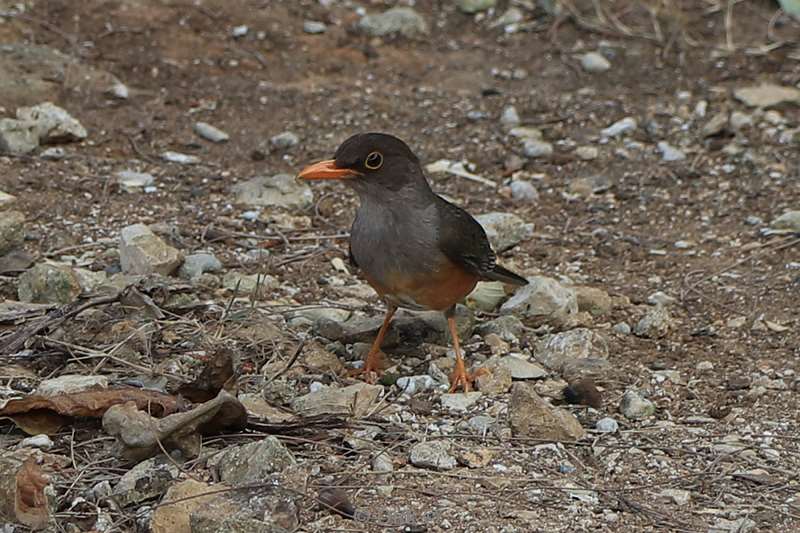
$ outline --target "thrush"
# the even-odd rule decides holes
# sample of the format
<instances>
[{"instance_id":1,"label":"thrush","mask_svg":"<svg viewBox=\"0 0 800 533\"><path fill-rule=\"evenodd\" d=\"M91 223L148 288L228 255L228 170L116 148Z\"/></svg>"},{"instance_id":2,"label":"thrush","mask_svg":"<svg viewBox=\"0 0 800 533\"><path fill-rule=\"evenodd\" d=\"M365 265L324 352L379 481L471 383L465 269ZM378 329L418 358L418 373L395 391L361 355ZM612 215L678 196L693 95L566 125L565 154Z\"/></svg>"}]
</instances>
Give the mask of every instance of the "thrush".
<instances>
[{"instance_id":1,"label":"thrush","mask_svg":"<svg viewBox=\"0 0 800 533\"><path fill-rule=\"evenodd\" d=\"M350 235L350 259L386 304L387 308L382 325L366 358L363 370L368 380L382 372L381 345L392 318L399 307L415 310L435 310L445 313L457 361L450 378L450 393L460 388L470 391L474 377L467 373L461 351L454 315L455 305L469 294L480 280L498 281L514 285L528 284L526 279L496 263L496 256L481 225L465 210L447 201L432 191L417 157L401 139L385 133L362 133L350 137L339 146L333 159L321 161L304 168L297 177L304 180L341 180L355 190L360 200Z\"/></svg>"}]
</instances>

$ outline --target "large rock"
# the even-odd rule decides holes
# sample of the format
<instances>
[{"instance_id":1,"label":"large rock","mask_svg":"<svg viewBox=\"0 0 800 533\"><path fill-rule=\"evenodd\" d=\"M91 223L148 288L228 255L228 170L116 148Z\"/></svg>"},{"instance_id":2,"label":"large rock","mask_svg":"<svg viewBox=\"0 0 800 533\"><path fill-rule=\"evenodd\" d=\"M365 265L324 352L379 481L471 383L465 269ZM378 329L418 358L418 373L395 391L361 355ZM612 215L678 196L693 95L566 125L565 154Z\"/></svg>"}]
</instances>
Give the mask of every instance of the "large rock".
<instances>
[{"instance_id":1,"label":"large rock","mask_svg":"<svg viewBox=\"0 0 800 533\"><path fill-rule=\"evenodd\" d=\"M539 439L559 441L577 441L585 436L585 431L578 420L569 412L563 409L552 406L535 392L533 385L525 383L518 383L513 386L509 408L509 422L515 437L530 437Z\"/></svg>"},{"instance_id":2,"label":"large rock","mask_svg":"<svg viewBox=\"0 0 800 533\"><path fill-rule=\"evenodd\" d=\"M800 105L800 89L788 86L781 86L765 83L760 85L743 87L734 90L734 97L751 107L759 107L764 108L786 103L792 103Z\"/></svg>"},{"instance_id":3,"label":"large rock","mask_svg":"<svg viewBox=\"0 0 800 533\"><path fill-rule=\"evenodd\" d=\"M278 473L291 466L295 465L296 461L292 453L274 436L268 436L262 440L226 449L215 462L219 473L220 480L231 485L238 485L263 482L271 474Z\"/></svg>"},{"instance_id":4,"label":"large rock","mask_svg":"<svg viewBox=\"0 0 800 533\"><path fill-rule=\"evenodd\" d=\"M34 151L39 145L38 136L33 125L29 123L13 119L0 119L0 154L20 155L24 155Z\"/></svg>"},{"instance_id":5,"label":"large rock","mask_svg":"<svg viewBox=\"0 0 800 533\"><path fill-rule=\"evenodd\" d=\"M77 59L46 46L21 43L0 45L0 103L10 109L38 104L44 101L52 101L64 95L65 91L79 91L87 95L105 92L121 82L108 72L98 70L83 64Z\"/></svg>"},{"instance_id":6,"label":"large rock","mask_svg":"<svg viewBox=\"0 0 800 533\"><path fill-rule=\"evenodd\" d=\"M291 403L292 410L302 416L310 416L328 414L362 416L366 415L384 388L379 385L371 385L364 383L358 383L343 388L323 387L318 390L296 398Z\"/></svg>"},{"instance_id":7,"label":"large rock","mask_svg":"<svg viewBox=\"0 0 800 533\"><path fill-rule=\"evenodd\" d=\"M87 135L85 128L65 110L49 102L45 102L36 106L19 108L16 114L18 120L31 124L38 137L40 144L46 144L79 141L85 139Z\"/></svg>"},{"instance_id":8,"label":"large rock","mask_svg":"<svg viewBox=\"0 0 800 533\"><path fill-rule=\"evenodd\" d=\"M461 11L468 14L472 14L490 9L496 5L496 0L458 0L457 5Z\"/></svg>"},{"instance_id":9,"label":"large rock","mask_svg":"<svg viewBox=\"0 0 800 533\"><path fill-rule=\"evenodd\" d=\"M113 495L116 501L123 507L132 504L139 503L145 500L164 494L172 483L180 474L179 469L171 462L163 458L156 457L141 462L124 474L113 490Z\"/></svg>"},{"instance_id":10,"label":"large rock","mask_svg":"<svg viewBox=\"0 0 800 533\"><path fill-rule=\"evenodd\" d=\"M20 276L18 286L18 297L20 301L39 303L53 303L66 304L76 299L82 291L78 276L70 267L41 263L31 268Z\"/></svg>"},{"instance_id":11,"label":"large rock","mask_svg":"<svg viewBox=\"0 0 800 533\"><path fill-rule=\"evenodd\" d=\"M379 14L365 15L358 23L358 28L363 32L374 37L382 37L395 34L399 34L408 37L412 37L429 33L427 23L423 17L413 9L409 7L396 7Z\"/></svg>"},{"instance_id":12,"label":"large rock","mask_svg":"<svg viewBox=\"0 0 800 533\"><path fill-rule=\"evenodd\" d=\"M593 374L592 370L604 368L607 364L608 348L606 340L599 334L585 328L577 328L572 330L552 335L547 335L537 343L534 355L537 361L554 371L573 376L585 374Z\"/></svg>"},{"instance_id":13,"label":"large rock","mask_svg":"<svg viewBox=\"0 0 800 533\"><path fill-rule=\"evenodd\" d=\"M666 336L672 326L672 321L671 316L666 306L662 305L656 305L650 309L634 327L634 334L641 337L656 339Z\"/></svg>"},{"instance_id":14,"label":"large rock","mask_svg":"<svg viewBox=\"0 0 800 533\"><path fill-rule=\"evenodd\" d=\"M518 216L512 213L492 212L476 216L476 219L482 226L493 248L497 252L502 252L515 246L524 240L528 239L533 235L534 225L530 223L527 223Z\"/></svg>"},{"instance_id":15,"label":"large rock","mask_svg":"<svg viewBox=\"0 0 800 533\"><path fill-rule=\"evenodd\" d=\"M313 193L311 189L306 183L297 181L291 176L287 174L278 174L273 176L259 176L235 185L231 189L235 196L235 203L253 207L264 206L274 206L295 209L305 209L313 204Z\"/></svg>"},{"instance_id":16,"label":"large rock","mask_svg":"<svg viewBox=\"0 0 800 533\"><path fill-rule=\"evenodd\" d=\"M551 278L540 276L528 278L529 284L518 289L514 295L502 305L500 310L501 314L514 314L529 318L542 319L549 322L561 322L569 316L577 313L578 309L577 297L574 289L562 286L559 282Z\"/></svg>"},{"instance_id":17,"label":"large rock","mask_svg":"<svg viewBox=\"0 0 800 533\"><path fill-rule=\"evenodd\" d=\"M793 211L787 211L778 217L770 224L771 228L779 230L786 230L800 233L800 210L795 210Z\"/></svg>"},{"instance_id":18,"label":"large rock","mask_svg":"<svg viewBox=\"0 0 800 533\"><path fill-rule=\"evenodd\" d=\"M22 245L24 241L24 227L25 217L21 212L8 210L10 211L0 211L0 255L3 255Z\"/></svg>"},{"instance_id":19,"label":"large rock","mask_svg":"<svg viewBox=\"0 0 800 533\"><path fill-rule=\"evenodd\" d=\"M168 275L175 271L182 262L182 253L166 243L147 226L143 224L136 224L125 227L121 232L119 253L122 272L126 274L145 275L153 273Z\"/></svg>"},{"instance_id":20,"label":"large rock","mask_svg":"<svg viewBox=\"0 0 800 533\"><path fill-rule=\"evenodd\" d=\"M410 461L414 466L436 470L452 470L457 464L456 460L450 453L451 443L448 441L433 441L431 442L422 442L413 446L410 451Z\"/></svg>"}]
</instances>

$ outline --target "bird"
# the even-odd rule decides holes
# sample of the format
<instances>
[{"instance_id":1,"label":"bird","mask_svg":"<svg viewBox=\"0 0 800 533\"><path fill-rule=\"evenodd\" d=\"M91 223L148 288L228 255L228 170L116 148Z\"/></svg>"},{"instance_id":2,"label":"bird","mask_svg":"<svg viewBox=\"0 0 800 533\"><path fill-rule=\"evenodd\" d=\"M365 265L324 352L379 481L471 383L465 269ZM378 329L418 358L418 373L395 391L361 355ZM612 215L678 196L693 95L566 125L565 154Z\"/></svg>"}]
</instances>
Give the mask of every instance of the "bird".
<instances>
[{"instance_id":1,"label":"bird","mask_svg":"<svg viewBox=\"0 0 800 533\"><path fill-rule=\"evenodd\" d=\"M360 201L350 232L349 259L386 304L384 319L360 372L370 381L382 373L381 345L397 308L441 311L446 318L456 359L450 378L450 391L470 392L475 376L467 373L461 351L455 320L455 306L471 292L479 281L498 281L518 286L529 283L525 278L499 265L483 227L464 209L446 200L432 190L417 157L404 141L388 133L369 132L356 134L346 139L337 149L333 159L323 160L303 168L296 177L300 180L341 180L356 192Z\"/></svg>"}]
</instances>

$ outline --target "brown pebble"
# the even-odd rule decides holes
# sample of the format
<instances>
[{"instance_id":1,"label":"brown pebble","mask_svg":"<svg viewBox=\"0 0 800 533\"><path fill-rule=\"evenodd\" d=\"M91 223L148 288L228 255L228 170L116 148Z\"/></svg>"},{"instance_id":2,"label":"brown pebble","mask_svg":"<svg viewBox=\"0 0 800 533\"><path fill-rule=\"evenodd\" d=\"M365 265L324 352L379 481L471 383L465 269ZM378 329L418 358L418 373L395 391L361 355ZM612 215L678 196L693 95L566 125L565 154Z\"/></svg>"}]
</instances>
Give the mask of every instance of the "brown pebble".
<instances>
[{"instance_id":1,"label":"brown pebble","mask_svg":"<svg viewBox=\"0 0 800 533\"><path fill-rule=\"evenodd\" d=\"M598 409L602 408L602 395L594 383L591 379L583 379L567 386L563 390L563 396L568 404L585 405Z\"/></svg>"}]
</instances>

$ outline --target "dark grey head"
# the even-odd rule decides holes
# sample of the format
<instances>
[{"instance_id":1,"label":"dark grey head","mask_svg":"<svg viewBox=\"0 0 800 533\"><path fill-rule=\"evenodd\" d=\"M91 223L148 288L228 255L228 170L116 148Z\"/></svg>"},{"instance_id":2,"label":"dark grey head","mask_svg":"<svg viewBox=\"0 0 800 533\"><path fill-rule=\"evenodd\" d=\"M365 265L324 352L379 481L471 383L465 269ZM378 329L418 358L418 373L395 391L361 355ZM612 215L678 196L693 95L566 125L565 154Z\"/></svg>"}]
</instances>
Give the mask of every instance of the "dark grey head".
<instances>
[{"instance_id":1,"label":"dark grey head","mask_svg":"<svg viewBox=\"0 0 800 533\"><path fill-rule=\"evenodd\" d=\"M396 191L409 187L421 187L429 191L428 185L423 173L418 159L404 142L395 136L383 133L360 133L352 136L343 142L337 150L333 159L320 162L305 168L297 177L304 179L343 179L360 192Z\"/></svg>"}]
</instances>

